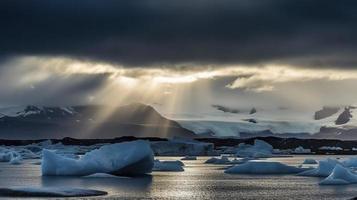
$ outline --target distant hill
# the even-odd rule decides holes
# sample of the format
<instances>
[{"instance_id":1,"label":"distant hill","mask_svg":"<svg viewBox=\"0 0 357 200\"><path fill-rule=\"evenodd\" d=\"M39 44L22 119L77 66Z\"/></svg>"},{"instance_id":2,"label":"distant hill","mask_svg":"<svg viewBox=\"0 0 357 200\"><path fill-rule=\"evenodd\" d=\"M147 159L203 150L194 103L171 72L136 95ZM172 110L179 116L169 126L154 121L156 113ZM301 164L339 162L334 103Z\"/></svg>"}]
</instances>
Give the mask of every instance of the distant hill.
<instances>
[{"instance_id":1,"label":"distant hill","mask_svg":"<svg viewBox=\"0 0 357 200\"><path fill-rule=\"evenodd\" d=\"M82 138L111 138L125 136L148 137L155 137L168 138L177 136L180 137L188 137L192 138L196 135L189 130L181 127L177 122L168 119L159 114L152 106L136 103L115 108L93 105L65 107L57 107L35 106L34 105L4 108L0 109L0 138L27 138L31 139L38 138L60 138L68 136Z\"/></svg>"}]
</instances>

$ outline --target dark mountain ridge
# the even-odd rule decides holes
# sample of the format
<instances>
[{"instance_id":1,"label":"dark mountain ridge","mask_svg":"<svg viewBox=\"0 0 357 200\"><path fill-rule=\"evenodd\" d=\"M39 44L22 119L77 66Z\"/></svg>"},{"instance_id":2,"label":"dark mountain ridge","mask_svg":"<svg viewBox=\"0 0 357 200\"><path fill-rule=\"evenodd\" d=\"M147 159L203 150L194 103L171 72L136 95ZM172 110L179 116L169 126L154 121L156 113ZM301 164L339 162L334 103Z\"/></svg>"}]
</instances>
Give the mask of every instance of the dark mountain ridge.
<instances>
[{"instance_id":1,"label":"dark mountain ridge","mask_svg":"<svg viewBox=\"0 0 357 200\"><path fill-rule=\"evenodd\" d=\"M194 133L180 126L177 122L168 119L159 114L153 107L139 103L135 103L115 108L95 105L64 107L55 107L27 106L9 114L0 110L0 138L62 138L68 136L82 138L111 138L123 136L158 137L172 137L176 136L183 137L195 137Z\"/></svg>"}]
</instances>

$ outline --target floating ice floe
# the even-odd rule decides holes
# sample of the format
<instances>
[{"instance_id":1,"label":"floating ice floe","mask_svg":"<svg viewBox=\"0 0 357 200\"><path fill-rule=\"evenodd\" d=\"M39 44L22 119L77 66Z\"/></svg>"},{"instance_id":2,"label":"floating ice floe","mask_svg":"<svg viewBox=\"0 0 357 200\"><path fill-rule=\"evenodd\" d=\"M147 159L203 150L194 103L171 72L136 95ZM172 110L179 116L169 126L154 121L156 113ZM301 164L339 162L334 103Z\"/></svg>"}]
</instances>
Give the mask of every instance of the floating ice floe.
<instances>
[{"instance_id":1,"label":"floating ice floe","mask_svg":"<svg viewBox=\"0 0 357 200\"><path fill-rule=\"evenodd\" d=\"M101 148L88 152L79 159L70 158L59 155L52 151L48 150L43 150L43 155L41 167L42 167L42 175L57 175L80 176L84 176L96 173L106 173L116 175L128 175L145 174L151 172L154 164L154 159L152 150L151 150L149 142L140 140L136 141L126 142L102 146Z\"/></svg>"},{"instance_id":2,"label":"floating ice floe","mask_svg":"<svg viewBox=\"0 0 357 200\"><path fill-rule=\"evenodd\" d=\"M236 165L232 167L225 170L225 173L234 174L289 174L298 173L303 171L306 169L286 165L279 162L266 162L248 161L248 162L238 165Z\"/></svg>"},{"instance_id":3,"label":"floating ice floe","mask_svg":"<svg viewBox=\"0 0 357 200\"><path fill-rule=\"evenodd\" d=\"M13 187L11 188L0 188L0 197L77 197L96 196L105 195L108 193L104 191L85 189L76 188L62 187L46 187L42 188L38 187Z\"/></svg>"},{"instance_id":4,"label":"floating ice floe","mask_svg":"<svg viewBox=\"0 0 357 200\"><path fill-rule=\"evenodd\" d=\"M185 156L185 157L180 160L197 160L197 157L195 156Z\"/></svg>"},{"instance_id":5,"label":"floating ice floe","mask_svg":"<svg viewBox=\"0 0 357 200\"><path fill-rule=\"evenodd\" d=\"M223 156L219 157L213 157L205 161L206 164L241 164L246 162L251 159L246 158L240 159L236 159L236 158L232 160L231 160L226 156Z\"/></svg>"},{"instance_id":6,"label":"floating ice floe","mask_svg":"<svg viewBox=\"0 0 357 200\"><path fill-rule=\"evenodd\" d=\"M335 185L348 184L357 183L357 174L353 173L350 169L342 166L343 165L337 164L336 165L331 174L326 178L319 183L321 185Z\"/></svg>"},{"instance_id":7,"label":"floating ice floe","mask_svg":"<svg viewBox=\"0 0 357 200\"><path fill-rule=\"evenodd\" d=\"M330 175L337 164L340 164L340 162L334 159L333 159L327 158L329 159L321 160L320 159L319 164L317 168L311 169L300 173L297 175L304 176L313 176L322 177L326 177Z\"/></svg>"},{"instance_id":8,"label":"floating ice floe","mask_svg":"<svg viewBox=\"0 0 357 200\"><path fill-rule=\"evenodd\" d=\"M242 157L261 158L265 158L272 157L273 147L269 144L264 141L255 139L257 140L254 141L254 145L245 144L243 143L239 144L237 150L236 154L238 157Z\"/></svg>"},{"instance_id":9,"label":"floating ice floe","mask_svg":"<svg viewBox=\"0 0 357 200\"><path fill-rule=\"evenodd\" d=\"M180 161L165 161L155 160L154 163L153 171L184 171L184 167L183 169L184 164Z\"/></svg>"},{"instance_id":10,"label":"floating ice floe","mask_svg":"<svg viewBox=\"0 0 357 200\"><path fill-rule=\"evenodd\" d=\"M304 160L303 163L304 164L318 164L318 162L314 159L308 158Z\"/></svg>"}]
</instances>

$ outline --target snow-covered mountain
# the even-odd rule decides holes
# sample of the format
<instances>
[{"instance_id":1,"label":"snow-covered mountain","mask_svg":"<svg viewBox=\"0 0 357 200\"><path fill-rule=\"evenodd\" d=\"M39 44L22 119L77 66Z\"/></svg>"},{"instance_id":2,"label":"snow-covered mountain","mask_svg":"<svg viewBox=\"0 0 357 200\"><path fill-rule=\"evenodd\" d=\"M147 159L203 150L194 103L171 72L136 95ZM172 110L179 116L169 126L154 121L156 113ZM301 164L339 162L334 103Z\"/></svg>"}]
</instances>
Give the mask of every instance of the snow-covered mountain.
<instances>
[{"instance_id":1,"label":"snow-covered mountain","mask_svg":"<svg viewBox=\"0 0 357 200\"><path fill-rule=\"evenodd\" d=\"M195 113L195 115L162 115L150 106L142 104L132 104L115 108L99 106L46 107L42 106L24 106L0 108L0 138L50 138L58 138L67 136L83 138L110 138L122 136L163 137L193 137L197 135L201 137L213 136L220 137L239 137L270 136L312 138L357 139L357 110L355 106L339 107L325 107L310 111L303 111L296 109L280 108L272 109L254 108L242 109L238 112L228 112L212 107L204 113Z\"/></svg>"},{"instance_id":2,"label":"snow-covered mountain","mask_svg":"<svg viewBox=\"0 0 357 200\"><path fill-rule=\"evenodd\" d=\"M136 103L114 108L110 107L93 105L87 106L59 107L31 106L23 106L3 108L0 109L0 138L32 138L60 138L68 136L82 138L111 138L123 136L160 137L172 137L176 136L183 137L195 137L194 133L182 127L176 122L168 119L159 114L152 106Z\"/></svg>"},{"instance_id":3,"label":"snow-covered mountain","mask_svg":"<svg viewBox=\"0 0 357 200\"><path fill-rule=\"evenodd\" d=\"M348 106L344 107L323 107L322 109L310 110L304 110L284 108L268 109L256 108L253 113L248 111L244 112L227 112L220 109L202 114L202 117L189 118L179 117L173 118L177 121L184 127L193 131L197 134L218 136L219 137L235 137L260 136L272 136L310 138L323 138L346 139L357 139L357 109L353 106Z\"/></svg>"}]
</instances>

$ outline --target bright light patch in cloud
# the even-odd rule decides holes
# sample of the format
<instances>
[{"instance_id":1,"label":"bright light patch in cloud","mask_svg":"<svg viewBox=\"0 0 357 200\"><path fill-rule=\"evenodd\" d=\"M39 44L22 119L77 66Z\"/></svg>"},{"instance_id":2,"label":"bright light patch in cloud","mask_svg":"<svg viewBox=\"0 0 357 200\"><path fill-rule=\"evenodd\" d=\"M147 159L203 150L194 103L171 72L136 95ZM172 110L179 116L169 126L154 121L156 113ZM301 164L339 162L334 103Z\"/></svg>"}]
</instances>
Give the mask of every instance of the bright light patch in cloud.
<instances>
[{"instance_id":1,"label":"bright light patch in cloud","mask_svg":"<svg viewBox=\"0 0 357 200\"><path fill-rule=\"evenodd\" d=\"M311 69L288 66L275 65L271 64L264 66L199 66L192 64L188 67L163 66L157 67L154 66L133 68L117 65L79 60L61 57L40 57L29 56L18 58L6 64L15 66L16 69L26 70L20 78L19 83L24 84L31 84L42 81L54 74L63 76L75 74L108 74L109 78L121 85L134 87L141 83L152 82L153 85L158 84L187 84L204 79L213 79L221 77L237 77L237 79L225 87L232 89L241 89L249 91L259 92L270 91L274 90L276 85L289 82L301 82L315 80L326 80L335 81L351 79L357 79L357 70L317 69Z\"/></svg>"}]
</instances>

